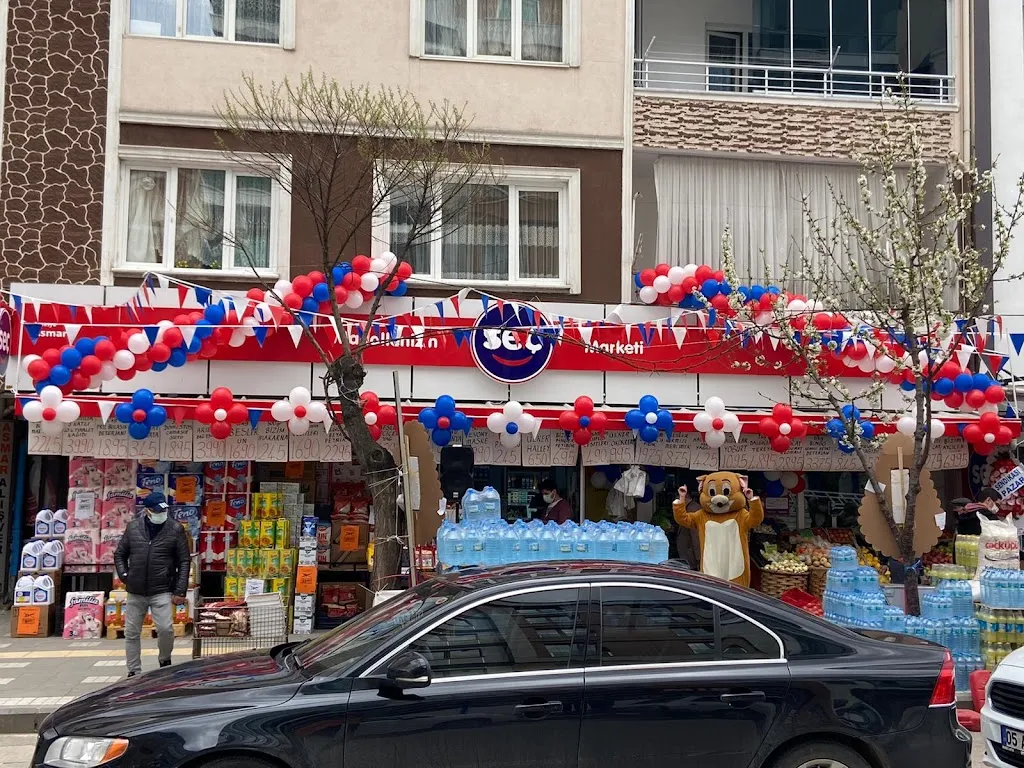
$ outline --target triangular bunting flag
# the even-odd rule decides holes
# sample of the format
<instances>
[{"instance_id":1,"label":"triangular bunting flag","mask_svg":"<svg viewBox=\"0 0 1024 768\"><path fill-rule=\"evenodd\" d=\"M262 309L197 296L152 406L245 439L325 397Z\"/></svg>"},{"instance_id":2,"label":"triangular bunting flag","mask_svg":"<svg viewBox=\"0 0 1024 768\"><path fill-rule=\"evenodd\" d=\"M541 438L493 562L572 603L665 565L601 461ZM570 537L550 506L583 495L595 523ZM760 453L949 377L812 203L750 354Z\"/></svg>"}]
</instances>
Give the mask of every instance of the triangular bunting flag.
<instances>
[{"instance_id":1,"label":"triangular bunting flag","mask_svg":"<svg viewBox=\"0 0 1024 768\"><path fill-rule=\"evenodd\" d=\"M248 409L249 422L251 426L252 431L256 433L262 414L261 410L256 409Z\"/></svg>"},{"instance_id":2,"label":"triangular bunting flag","mask_svg":"<svg viewBox=\"0 0 1024 768\"><path fill-rule=\"evenodd\" d=\"M159 334L160 328L157 326L145 326L143 330L147 337L151 345L156 343Z\"/></svg>"},{"instance_id":3,"label":"triangular bunting flag","mask_svg":"<svg viewBox=\"0 0 1024 768\"><path fill-rule=\"evenodd\" d=\"M388 334L391 339L398 339L397 322L395 317L390 317L387 322L388 328Z\"/></svg>"},{"instance_id":4,"label":"triangular bunting flag","mask_svg":"<svg viewBox=\"0 0 1024 768\"><path fill-rule=\"evenodd\" d=\"M591 344L591 341L594 327L589 324L579 325L578 331L581 339L588 348Z\"/></svg>"},{"instance_id":5,"label":"triangular bunting flag","mask_svg":"<svg viewBox=\"0 0 1024 768\"><path fill-rule=\"evenodd\" d=\"M971 358L975 352L975 348L970 345L964 344L955 350L954 354L961 368L967 368Z\"/></svg>"},{"instance_id":6,"label":"triangular bunting flag","mask_svg":"<svg viewBox=\"0 0 1024 768\"><path fill-rule=\"evenodd\" d=\"M83 326L79 324L65 324L65 330L69 344L73 345Z\"/></svg>"},{"instance_id":7,"label":"triangular bunting flag","mask_svg":"<svg viewBox=\"0 0 1024 768\"><path fill-rule=\"evenodd\" d=\"M24 329L33 344L37 342L41 332L41 325L37 323L24 324Z\"/></svg>"},{"instance_id":8,"label":"triangular bunting flag","mask_svg":"<svg viewBox=\"0 0 1024 768\"><path fill-rule=\"evenodd\" d=\"M29 302L33 309L33 315L34 319L39 320L40 318L40 302L38 299L30 298Z\"/></svg>"},{"instance_id":9,"label":"triangular bunting flag","mask_svg":"<svg viewBox=\"0 0 1024 768\"><path fill-rule=\"evenodd\" d=\"M169 286L169 280L167 276L162 274L157 274L157 280L160 288L166 290Z\"/></svg>"},{"instance_id":10,"label":"triangular bunting flag","mask_svg":"<svg viewBox=\"0 0 1024 768\"><path fill-rule=\"evenodd\" d=\"M471 331L470 329L459 328L455 328L452 332L453 339L455 340L457 346L461 346L468 341Z\"/></svg>"},{"instance_id":11,"label":"triangular bunting flag","mask_svg":"<svg viewBox=\"0 0 1024 768\"><path fill-rule=\"evenodd\" d=\"M72 320L77 320L77 316L78 308L76 305L68 305L69 314Z\"/></svg>"},{"instance_id":12,"label":"triangular bunting flag","mask_svg":"<svg viewBox=\"0 0 1024 768\"><path fill-rule=\"evenodd\" d=\"M444 319L444 300L440 300L442 301L435 302L435 307L436 307L439 318Z\"/></svg>"},{"instance_id":13,"label":"triangular bunting flag","mask_svg":"<svg viewBox=\"0 0 1024 768\"><path fill-rule=\"evenodd\" d=\"M303 328L299 325L291 325L286 327L293 341L293 345L297 348L303 333Z\"/></svg>"},{"instance_id":14,"label":"triangular bunting flag","mask_svg":"<svg viewBox=\"0 0 1024 768\"><path fill-rule=\"evenodd\" d=\"M186 413L185 407L178 406L171 409L171 416L176 425L180 426L183 423Z\"/></svg>"},{"instance_id":15,"label":"triangular bunting flag","mask_svg":"<svg viewBox=\"0 0 1024 768\"><path fill-rule=\"evenodd\" d=\"M186 348L191 346L195 335L196 329L195 325L184 325L179 328L182 335Z\"/></svg>"},{"instance_id":16,"label":"triangular bunting flag","mask_svg":"<svg viewBox=\"0 0 1024 768\"><path fill-rule=\"evenodd\" d=\"M17 314L22 315L22 297L14 293L12 296L14 306Z\"/></svg>"},{"instance_id":17,"label":"triangular bunting flag","mask_svg":"<svg viewBox=\"0 0 1024 768\"><path fill-rule=\"evenodd\" d=\"M187 299L190 288L184 285L178 285L177 288L178 299L178 303L179 307L183 307Z\"/></svg>"},{"instance_id":18,"label":"triangular bunting flag","mask_svg":"<svg viewBox=\"0 0 1024 768\"><path fill-rule=\"evenodd\" d=\"M674 325L671 329L677 345L677 348L681 348L686 338L687 330L685 326Z\"/></svg>"},{"instance_id":19,"label":"triangular bunting flag","mask_svg":"<svg viewBox=\"0 0 1024 768\"><path fill-rule=\"evenodd\" d=\"M204 306L208 305L211 299L212 293L211 289L199 286L195 286L194 291L196 300L200 305Z\"/></svg>"},{"instance_id":20,"label":"triangular bunting flag","mask_svg":"<svg viewBox=\"0 0 1024 768\"><path fill-rule=\"evenodd\" d=\"M1024 333L1010 333L1009 336L1014 349L1018 355L1020 355L1024 346Z\"/></svg>"},{"instance_id":21,"label":"triangular bunting flag","mask_svg":"<svg viewBox=\"0 0 1024 768\"><path fill-rule=\"evenodd\" d=\"M99 400L97 403L102 423L106 424L110 416L118 404L111 400Z\"/></svg>"},{"instance_id":22,"label":"triangular bunting flag","mask_svg":"<svg viewBox=\"0 0 1024 768\"><path fill-rule=\"evenodd\" d=\"M780 340L779 338L772 334L769 334L769 339L773 350L777 350Z\"/></svg>"},{"instance_id":23,"label":"triangular bunting flag","mask_svg":"<svg viewBox=\"0 0 1024 768\"><path fill-rule=\"evenodd\" d=\"M986 356L990 371L990 373L994 376L998 375L1007 362L1009 357L997 354L991 354Z\"/></svg>"},{"instance_id":24,"label":"triangular bunting flag","mask_svg":"<svg viewBox=\"0 0 1024 768\"><path fill-rule=\"evenodd\" d=\"M82 308L90 324L93 322L93 307L89 305L84 305Z\"/></svg>"},{"instance_id":25,"label":"triangular bunting flag","mask_svg":"<svg viewBox=\"0 0 1024 768\"><path fill-rule=\"evenodd\" d=\"M650 323L643 323L638 325L638 329L645 346L650 346L653 336L653 332L650 326Z\"/></svg>"},{"instance_id":26,"label":"triangular bunting flag","mask_svg":"<svg viewBox=\"0 0 1024 768\"><path fill-rule=\"evenodd\" d=\"M489 296L486 294L481 294L481 301L483 314L487 312L489 306L490 300Z\"/></svg>"},{"instance_id":27,"label":"triangular bunting flag","mask_svg":"<svg viewBox=\"0 0 1024 768\"><path fill-rule=\"evenodd\" d=\"M253 328L254 334L253 334L259 345L262 348L267 337L269 329L266 326L258 325Z\"/></svg>"},{"instance_id":28,"label":"triangular bunting flag","mask_svg":"<svg viewBox=\"0 0 1024 768\"><path fill-rule=\"evenodd\" d=\"M1005 418L1010 419L1016 419L1017 415L1014 408L1011 406L1007 405Z\"/></svg>"},{"instance_id":29,"label":"triangular bunting flag","mask_svg":"<svg viewBox=\"0 0 1024 768\"><path fill-rule=\"evenodd\" d=\"M535 441L538 437L542 426L543 420L539 417L534 419L534 427L532 431L532 436Z\"/></svg>"}]
</instances>

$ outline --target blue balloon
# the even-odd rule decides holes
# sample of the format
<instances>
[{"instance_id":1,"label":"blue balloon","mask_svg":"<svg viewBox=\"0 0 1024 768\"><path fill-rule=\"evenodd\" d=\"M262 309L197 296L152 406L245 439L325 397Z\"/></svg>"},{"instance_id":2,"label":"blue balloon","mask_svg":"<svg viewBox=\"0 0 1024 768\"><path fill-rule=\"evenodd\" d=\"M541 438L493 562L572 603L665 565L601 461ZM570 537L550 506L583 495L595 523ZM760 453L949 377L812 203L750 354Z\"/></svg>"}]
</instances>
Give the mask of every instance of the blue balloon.
<instances>
[{"instance_id":1,"label":"blue balloon","mask_svg":"<svg viewBox=\"0 0 1024 768\"><path fill-rule=\"evenodd\" d=\"M634 274L634 279L633 279L635 287L639 290L644 287L642 281L641 281L639 272Z\"/></svg>"},{"instance_id":2,"label":"blue balloon","mask_svg":"<svg viewBox=\"0 0 1024 768\"><path fill-rule=\"evenodd\" d=\"M841 420L837 418L831 418L826 424L826 430L831 437L838 438L844 436L846 432L845 426Z\"/></svg>"},{"instance_id":3,"label":"blue balloon","mask_svg":"<svg viewBox=\"0 0 1024 768\"><path fill-rule=\"evenodd\" d=\"M187 361L187 355L185 351L179 347L179 348L172 350L168 363L171 367L178 368L184 366Z\"/></svg>"},{"instance_id":4,"label":"blue balloon","mask_svg":"<svg viewBox=\"0 0 1024 768\"><path fill-rule=\"evenodd\" d=\"M986 374L978 373L973 376L973 389L985 390L995 382Z\"/></svg>"},{"instance_id":5,"label":"blue balloon","mask_svg":"<svg viewBox=\"0 0 1024 768\"><path fill-rule=\"evenodd\" d=\"M759 301L764 294L765 290L763 286L757 285L752 285L749 291L750 300Z\"/></svg>"},{"instance_id":6,"label":"blue balloon","mask_svg":"<svg viewBox=\"0 0 1024 768\"><path fill-rule=\"evenodd\" d=\"M645 486L644 494L640 499L641 502L649 502L653 500L654 495L654 491L650 484Z\"/></svg>"},{"instance_id":7,"label":"blue balloon","mask_svg":"<svg viewBox=\"0 0 1024 768\"><path fill-rule=\"evenodd\" d=\"M453 431L459 431L468 432L470 427L470 421L463 412L456 411L454 415L450 417L450 429Z\"/></svg>"},{"instance_id":8,"label":"blue balloon","mask_svg":"<svg viewBox=\"0 0 1024 768\"><path fill-rule=\"evenodd\" d=\"M875 433L875 428L872 422L862 421L860 423L862 439L869 440L874 439Z\"/></svg>"},{"instance_id":9,"label":"blue balloon","mask_svg":"<svg viewBox=\"0 0 1024 768\"><path fill-rule=\"evenodd\" d=\"M682 308L696 309L704 308L702 302L693 295L686 295L680 304Z\"/></svg>"},{"instance_id":10,"label":"blue balloon","mask_svg":"<svg viewBox=\"0 0 1024 768\"><path fill-rule=\"evenodd\" d=\"M134 423L133 415L134 413L134 409L130 403L121 403L116 406L114 413L116 419L120 422L127 424Z\"/></svg>"},{"instance_id":11,"label":"blue balloon","mask_svg":"<svg viewBox=\"0 0 1024 768\"><path fill-rule=\"evenodd\" d=\"M659 404L657 398L651 395L643 395L639 401L639 409L644 413L650 413L657 412L659 408Z\"/></svg>"},{"instance_id":12,"label":"blue balloon","mask_svg":"<svg viewBox=\"0 0 1024 768\"><path fill-rule=\"evenodd\" d=\"M952 393L954 388L954 382L952 379L944 378L938 378L933 385L933 390L938 394L944 397Z\"/></svg>"},{"instance_id":13,"label":"blue balloon","mask_svg":"<svg viewBox=\"0 0 1024 768\"><path fill-rule=\"evenodd\" d=\"M640 430L646 425L645 414L638 409L631 409L626 413L625 420L626 425L631 429Z\"/></svg>"},{"instance_id":14,"label":"blue balloon","mask_svg":"<svg viewBox=\"0 0 1024 768\"><path fill-rule=\"evenodd\" d=\"M456 401L450 395L440 395L435 402L435 409L438 416L446 416L450 418L454 416L456 412Z\"/></svg>"},{"instance_id":15,"label":"blue balloon","mask_svg":"<svg viewBox=\"0 0 1024 768\"><path fill-rule=\"evenodd\" d=\"M161 372L165 370L168 366L168 362L154 362L151 370L155 372Z\"/></svg>"},{"instance_id":16,"label":"blue balloon","mask_svg":"<svg viewBox=\"0 0 1024 768\"><path fill-rule=\"evenodd\" d=\"M720 285L719 281L710 278L705 280L701 288L701 292L705 298L710 299L718 295L720 291Z\"/></svg>"},{"instance_id":17,"label":"blue balloon","mask_svg":"<svg viewBox=\"0 0 1024 768\"><path fill-rule=\"evenodd\" d=\"M658 419L656 423L657 429L667 432L670 436L674 428L674 422L670 413L665 410L661 410L657 411Z\"/></svg>"},{"instance_id":18,"label":"blue balloon","mask_svg":"<svg viewBox=\"0 0 1024 768\"><path fill-rule=\"evenodd\" d=\"M589 428L592 419L588 416L582 416L579 420L579 424L581 428Z\"/></svg>"},{"instance_id":19,"label":"blue balloon","mask_svg":"<svg viewBox=\"0 0 1024 768\"><path fill-rule=\"evenodd\" d=\"M646 468L649 483L656 485L665 481L666 475L664 468L658 467L651 467Z\"/></svg>"},{"instance_id":20,"label":"blue balloon","mask_svg":"<svg viewBox=\"0 0 1024 768\"><path fill-rule=\"evenodd\" d=\"M899 387L900 385L901 390L909 392L916 390L916 384L912 381L907 381L905 380L900 382Z\"/></svg>"},{"instance_id":21,"label":"blue balloon","mask_svg":"<svg viewBox=\"0 0 1024 768\"><path fill-rule=\"evenodd\" d=\"M82 357L93 354L95 350L95 340L88 337L80 338L76 341L74 347Z\"/></svg>"},{"instance_id":22,"label":"blue balloon","mask_svg":"<svg viewBox=\"0 0 1024 768\"><path fill-rule=\"evenodd\" d=\"M452 436L451 430L434 429L431 433L431 437L434 444L440 447L446 446L450 443Z\"/></svg>"},{"instance_id":23,"label":"blue balloon","mask_svg":"<svg viewBox=\"0 0 1024 768\"><path fill-rule=\"evenodd\" d=\"M340 284L346 272L342 271L341 266L337 266L332 269L332 278L335 285Z\"/></svg>"},{"instance_id":24,"label":"blue balloon","mask_svg":"<svg viewBox=\"0 0 1024 768\"><path fill-rule=\"evenodd\" d=\"M408 284L404 281L400 281L398 285L394 290L389 292L391 296L396 297L401 297L405 296L408 292Z\"/></svg>"},{"instance_id":25,"label":"blue balloon","mask_svg":"<svg viewBox=\"0 0 1024 768\"><path fill-rule=\"evenodd\" d=\"M75 347L69 347L61 352L60 360L62 365L72 370L76 368L81 364L82 356Z\"/></svg>"},{"instance_id":26,"label":"blue balloon","mask_svg":"<svg viewBox=\"0 0 1024 768\"><path fill-rule=\"evenodd\" d=\"M953 381L954 389L958 392L965 394L973 388L973 378L972 374L966 373L958 374Z\"/></svg>"},{"instance_id":27,"label":"blue balloon","mask_svg":"<svg viewBox=\"0 0 1024 768\"><path fill-rule=\"evenodd\" d=\"M781 294L781 289L777 286L769 286L766 291L771 294L776 296Z\"/></svg>"},{"instance_id":28,"label":"blue balloon","mask_svg":"<svg viewBox=\"0 0 1024 768\"><path fill-rule=\"evenodd\" d=\"M132 395L131 404L134 409L148 410L153 406L155 401L153 392L147 389L139 389Z\"/></svg>"},{"instance_id":29,"label":"blue balloon","mask_svg":"<svg viewBox=\"0 0 1024 768\"><path fill-rule=\"evenodd\" d=\"M303 299L301 309L306 312L313 313L319 309L319 303L313 296L309 296Z\"/></svg>"},{"instance_id":30,"label":"blue balloon","mask_svg":"<svg viewBox=\"0 0 1024 768\"><path fill-rule=\"evenodd\" d=\"M208 319L201 318L195 322L195 337L201 340L210 337L214 332L214 326ZM210 305L213 306L220 306L218 305Z\"/></svg>"},{"instance_id":31,"label":"blue balloon","mask_svg":"<svg viewBox=\"0 0 1024 768\"><path fill-rule=\"evenodd\" d=\"M515 422L509 422L506 426L506 432L511 435L517 434L519 431L519 425Z\"/></svg>"},{"instance_id":32,"label":"blue balloon","mask_svg":"<svg viewBox=\"0 0 1024 768\"><path fill-rule=\"evenodd\" d=\"M128 432L131 437L137 440L141 440L148 437L150 433L150 427L144 422L132 422L128 427Z\"/></svg>"},{"instance_id":33,"label":"blue balloon","mask_svg":"<svg viewBox=\"0 0 1024 768\"><path fill-rule=\"evenodd\" d=\"M855 421L860 419L860 412L853 404L843 406L841 412L844 420L849 421Z\"/></svg>"},{"instance_id":34,"label":"blue balloon","mask_svg":"<svg viewBox=\"0 0 1024 768\"><path fill-rule=\"evenodd\" d=\"M347 274L353 271L352 266L350 262L343 262L338 265L337 269L340 269L343 278Z\"/></svg>"},{"instance_id":35,"label":"blue balloon","mask_svg":"<svg viewBox=\"0 0 1024 768\"><path fill-rule=\"evenodd\" d=\"M467 417L466 420L465 433L468 435L474 427L474 419Z\"/></svg>"},{"instance_id":36,"label":"blue balloon","mask_svg":"<svg viewBox=\"0 0 1024 768\"><path fill-rule=\"evenodd\" d=\"M37 394L41 392L45 387L53 384L51 380L49 378L38 381L35 386L35 390Z\"/></svg>"},{"instance_id":37,"label":"blue balloon","mask_svg":"<svg viewBox=\"0 0 1024 768\"><path fill-rule=\"evenodd\" d=\"M220 325L226 320L226 313L222 305L218 303L208 305L204 311L204 318L210 323L214 325Z\"/></svg>"},{"instance_id":38,"label":"blue balloon","mask_svg":"<svg viewBox=\"0 0 1024 768\"><path fill-rule=\"evenodd\" d=\"M847 454L851 454L855 452L855 447L851 445L848 445L844 443L839 443L838 447L843 453Z\"/></svg>"},{"instance_id":39,"label":"blue balloon","mask_svg":"<svg viewBox=\"0 0 1024 768\"><path fill-rule=\"evenodd\" d=\"M313 317L310 312L301 311L297 313L297 315L299 321L302 325L307 327L312 323Z\"/></svg>"},{"instance_id":40,"label":"blue balloon","mask_svg":"<svg viewBox=\"0 0 1024 768\"><path fill-rule=\"evenodd\" d=\"M56 365L51 368L49 377L51 382L58 387L66 386L71 380L71 372L65 365Z\"/></svg>"},{"instance_id":41,"label":"blue balloon","mask_svg":"<svg viewBox=\"0 0 1024 768\"><path fill-rule=\"evenodd\" d=\"M191 343L190 343L185 346L185 350L189 353L195 354L199 352L202 346L202 340L197 333L193 338Z\"/></svg>"},{"instance_id":42,"label":"blue balloon","mask_svg":"<svg viewBox=\"0 0 1024 768\"><path fill-rule=\"evenodd\" d=\"M659 430L653 425L646 425L641 429L640 429L638 434L641 440L646 443L653 443L657 441Z\"/></svg>"},{"instance_id":43,"label":"blue balloon","mask_svg":"<svg viewBox=\"0 0 1024 768\"><path fill-rule=\"evenodd\" d=\"M785 490L780 481L776 480L774 481L766 481L764 488L765 497L779 497L783 496Z\"/></svg>"},{"instance_id":44,"label":"blue balloon","mask_svg":"<svg viewBox=\"0 0 1024 768\"><path fill-rule=\"evenodd\" d=\"M431 430L436 429L438 415L434 408L425 408L418 414L418 420L426 429Z\"/></svg>"},{"instance_id":45,"label":"blue balloon","mask_svg":"<svg viewBox=\"0 0 1024 768\"><path fill-rule=\"evenodd\" d=\"M726 281L722 281L719 286L719 292L724 295L730 295L733 290L731 284Z\"/></svg>"},{"instance_id":46,"label":"blue balloon","mask_svg":"<svg viewBox=\"0 0 1024 768\"><path fill-rule=\"evenodd\" d=\"M321 283L317 283L314 287L312 293L312 298L319 304L328 301L330 297L330 286L325 282Z\"/></svg>"},{"instance_id":47,"label":"blue balloon","mask_svg":"<svg viewBox=\"0 0 1024 768\"><path fill-rule=\"evenodd\" d=\"M164 424L167 419L167 412L163 407L155 405L149 409L145 423L150 427L158 427Z\"/></svg>"},{"instance_id":48,"label":"blue balloon","mask_svg":"<svg viewBox=\"0 0 1024 768\"><path fill-rule=\"evenodd\" d=\"M744 302L749 301L751 297L750 287L746 286L739 286L737 290Z\"/></svg>"}]
</instances>

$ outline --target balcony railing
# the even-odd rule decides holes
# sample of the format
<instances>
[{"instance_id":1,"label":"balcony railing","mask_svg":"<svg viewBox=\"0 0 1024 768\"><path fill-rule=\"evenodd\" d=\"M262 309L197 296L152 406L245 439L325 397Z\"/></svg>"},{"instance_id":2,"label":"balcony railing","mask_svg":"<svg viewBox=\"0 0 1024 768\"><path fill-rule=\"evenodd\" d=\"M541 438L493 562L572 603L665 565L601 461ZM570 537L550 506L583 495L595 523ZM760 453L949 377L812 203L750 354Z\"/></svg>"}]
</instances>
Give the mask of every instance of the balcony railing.
<instances>
[{"instance_id":1,"label":"balcony railing","mask_svg":"<svg viewBox=\"0 0 1024 768\"><path fill-rule=\"evenodd\" d=\"M634 86L641 90L687 93L712 93L718 96L766 95L834 99L880 99L888 90L897 93L901 90L901 75L890 71L853 70L824 67L782 65L777 63L740 63L674 58L635 58L634 67ZM950 104L955 102L955 78L949 75L909 74L902 77L911 98L923 102Z\"/></svg>"}]
</instances>

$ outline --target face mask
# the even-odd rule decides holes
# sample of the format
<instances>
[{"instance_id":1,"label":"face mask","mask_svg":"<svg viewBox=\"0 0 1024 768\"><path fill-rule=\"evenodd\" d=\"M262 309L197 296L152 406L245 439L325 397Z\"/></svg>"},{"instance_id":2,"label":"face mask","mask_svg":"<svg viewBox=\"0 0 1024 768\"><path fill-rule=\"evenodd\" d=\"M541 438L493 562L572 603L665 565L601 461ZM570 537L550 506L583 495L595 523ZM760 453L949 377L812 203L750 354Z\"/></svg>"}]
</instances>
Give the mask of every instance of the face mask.
<instances>
[{"instance_id":1,"label":"face mask","mask_svg":"<svg viewBox=\"0 0 1024 768\"><path fill-rule=\"evenodd\" d=\"M551 493L543 493L542 496L544 502L549 504L554 501L554 495Z\"/></svg>"},{"instance_id":2,"label":"face mask","mask_svg":"<svg viewBox=\"0 0 1024 768\"><path fill-rule=\"evenodd\" d=\"M150 521L157 525L160 525L166 522L168 517L168 512L162 512L158 513L154 512L150 512L149 517Z\"/></svg>"}]
</instances>

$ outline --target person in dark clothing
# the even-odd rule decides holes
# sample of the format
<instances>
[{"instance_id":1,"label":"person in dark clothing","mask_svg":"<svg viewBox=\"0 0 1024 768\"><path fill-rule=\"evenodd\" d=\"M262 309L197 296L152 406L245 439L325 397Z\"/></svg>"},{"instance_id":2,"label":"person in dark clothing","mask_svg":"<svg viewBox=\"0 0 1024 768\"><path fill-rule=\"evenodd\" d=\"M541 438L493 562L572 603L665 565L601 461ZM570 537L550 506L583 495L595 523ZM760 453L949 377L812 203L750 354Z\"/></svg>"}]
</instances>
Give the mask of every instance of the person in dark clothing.
<instances>
[{"instance_id":1,"label":"person in dark clothing","mask_svg":"<svg viewBox=\"0 0 1024 768\"><path fill-rule=\"evenodd\" d=\"M181 524L168 518L168 506L163 493L153 492L144 500L145 515L132 521L128 526L117 547L114 558L116 572L129 593L125 611L125 641L128 675L132 677L141 673L141 629L147 611L151 612L158 634L158 658L160 667L170 666L174 643L173 620L173 606L185 604L190 568L190 554L187 534Z\"/></svg>"},{"instance_id":2,"label":"person in dark clothing","mask_svg":"<svg viewBox=\"0 0 1024 768\"><path fill-rule=\"evenodd\" d=\"M975 503L971 503L964 499L953 500L952 504L955 508L958 502L963 502L962 511L959 515L957 525L957 535L981 536L981 524L978 515L990 520L995 520L999 518L999 507L998 503L1001 498L995 490L989 487L985 487L978 492Z\"/></svg>"},{"instance_id":3,"label":"person in dark clothing","mask_svg":"<svg viewBox=\"0 0 1024 768\"><path fill-rule=\"evenodd\" d=\"M552 478L545 478L540 484L540 488L544 505L546 505L541 511L541 519L546 522L553 521L560 524L574 518L574 513L570 504L564 499L555 482Z\"/></svg>"}]
</instances>

